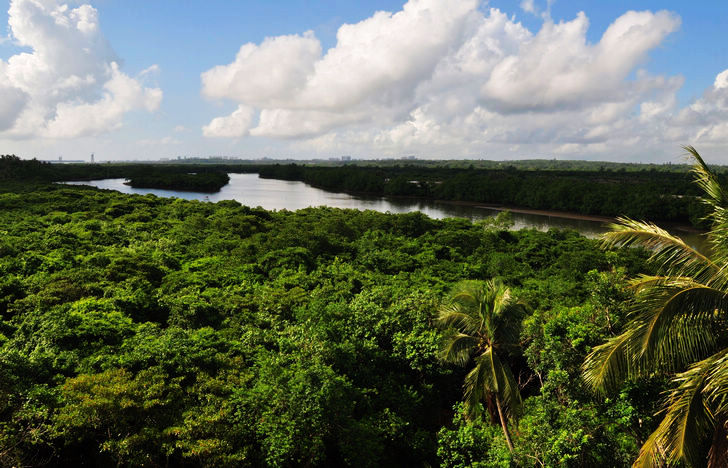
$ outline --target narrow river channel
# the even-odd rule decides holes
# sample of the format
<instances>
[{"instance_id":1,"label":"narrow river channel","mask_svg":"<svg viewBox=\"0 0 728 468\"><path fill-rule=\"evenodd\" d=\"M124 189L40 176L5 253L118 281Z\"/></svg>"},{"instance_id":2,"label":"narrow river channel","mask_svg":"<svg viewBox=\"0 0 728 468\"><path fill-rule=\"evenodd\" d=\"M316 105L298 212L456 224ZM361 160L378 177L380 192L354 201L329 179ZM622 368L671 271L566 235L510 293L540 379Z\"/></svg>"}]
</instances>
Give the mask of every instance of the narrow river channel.
<instances>
[{"instance_id":1,"label":"narrow river channel","mask_svg":"<svg viewBox=\"0 0 728 468\"><path fill-rule=\"evenodd\" d=\"M370 197L330 192L315 188L301 182L259 178L257 174L230 174L230 183L214 194L168 190L132 188L124 184L125 179L109 179L64 183L90 185L103 189L109 189L131 194L152 194L162 197L173 197L214 202L231 199L252 207L258 206L270 210L296 210L308 207L322 206L396 213L419 211L433 218L439 219L451 217L457 217L477 220L496 215L498 210L474 204L463 204L440 201L399 198ZM600 220L561 216L552 213L511 211L515 229L532 228L545 231L551 228L575 230L588 237L595 237L606 231L605 222ZM704 239L697 233L679 229L670 229L693 245L703 245Z\"/></svg>"}]
</instances>

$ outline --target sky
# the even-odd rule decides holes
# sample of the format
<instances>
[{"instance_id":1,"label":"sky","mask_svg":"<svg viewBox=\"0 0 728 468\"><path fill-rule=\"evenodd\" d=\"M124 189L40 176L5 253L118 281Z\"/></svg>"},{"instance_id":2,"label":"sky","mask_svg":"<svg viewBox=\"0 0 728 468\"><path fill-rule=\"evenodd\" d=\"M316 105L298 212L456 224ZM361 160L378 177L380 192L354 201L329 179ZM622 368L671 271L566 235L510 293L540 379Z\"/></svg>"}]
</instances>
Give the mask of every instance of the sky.
<instances>
[{"instance_id":1,"label":"sky","mask_svg":"<svg viewBox=\"0 0 728 468\"><path fill-rule=\"evenodd\" d=\"M24 158L86 160L94 153L97 161L219 156L247 158L383 158L413 156L425 159L579 159L636 162L683 162L681 145L694 145L708 161L728 165L728 44L724 35L728 25L728 2L717 1L415 0L317 0L237 1L143 0L0 0L0 76L0 154L15 154Z\"/></svg>"}]
</instances>

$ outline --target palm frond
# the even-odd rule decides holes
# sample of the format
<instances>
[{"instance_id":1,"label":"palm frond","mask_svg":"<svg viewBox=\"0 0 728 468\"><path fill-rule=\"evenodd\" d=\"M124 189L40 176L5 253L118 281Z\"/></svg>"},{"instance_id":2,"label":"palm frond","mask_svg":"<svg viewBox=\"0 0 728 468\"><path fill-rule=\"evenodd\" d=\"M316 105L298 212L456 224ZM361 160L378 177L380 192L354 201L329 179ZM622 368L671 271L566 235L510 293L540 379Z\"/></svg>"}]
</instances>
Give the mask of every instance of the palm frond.
<instances>
[{"instance_id":1,"label":"palm frond","mask_svg":"<svg viewBox=\"0 0 728 468\"><path fill-rule=\"evenodd\" d=\"M716 176L708 167L702 157L694 147L689 145L682 147L695 162L691 170L695 181L707 196L703 199L712 207L728 207L728 194L723 189Z\"/></svg>"},{"instance_id":2,"label":"palm frond","mask_svg":"<svg viewBox=\"0 0 728 468\"><path fill-rule=\"evenodd\" d=\"M519 342L522 322L527 315L528 311L527 307L524 303L510 301L502 310L499 316L495 318L493 326L494 328L493 335L498 338L496 342L498 346L508 348L515 345Z\"/></svg>"},{"instance_id":3,"label":"palm frond","mask_svg":"<svg viewBox=\"0 0 728 468\"><path fill-rule=\"evenodd\" d=\"M454 328L462 333L474 335L477 334L480 327L480 318L476 316L471 308L463 307L462 304L455 302L450 302L441 305L438 311L437 323L441 326Z\"/></svg>"},{"instance_id":4,"label":"palm frond","mask_svg":"<svg viewBox=\"0 0 728 468\"><path fill-rule=\"evenodd\" d=\"M713 405L717 413L728 414L728 347L712 356L709 361L710 366L708 370L708 375L706 379L705 392L706 395Z\"/></svg>"},{"instance_id":5,"label":"palm frond","mask_svg":"<svg viewBox=\"0 0 728 468\"><path fill-rule=\"evenodd\" d=\"M477 338L466 334L454 332L445 338L445 343L441 352L441 358L446 362L452 363L457 365L464 366L470 361L471 357L477 346L478 342Z\"/></svg>"},{"instance_id":6,"label":"palm frond","mask_svg":"<svg viewBox=\"0 0 728 468\"><path fill-rule=\"evenodd\" d=\"M478 402L477 396L481 398L488 393L499 395L503 404L506 415L510 418L514 418L518 416L522 403L521 397L517 383L509 367L503 363L493 348L489 347L483 354L476 358L477 364L475 369L468 374L465 381L465 395L466 405L468 401Z\"/></svg>"},{"instance_id":7,"label":"palm frond","mask_svg":"<svg viewBox=\"0 0 728 468\"><path fill-rule=\"evenodd\" d=\"M475 305L485 300L484 295L485 294L483 282L482 281L468 280L464 280L456 284L450 294L450 298L452 302L458 303L469 306Z\"/></svg>"},{"instance_id":8,"label":"palm frond","mask_svg":"<svg viewBox=\"0 0 728 468\"><path fill-rule=\"evenodd\" d=\"M728 363L728 348L692 365L686 372L675 375L673 382L677 385L670 393L664 418L642 449L635 466L658 466L648 464L649 458L654 458L657 447L671 465L683 461L690 466L700 466L705 465L708 452L708 443L715 430L715 405L713 401L715 386L714 377L724 372Z\"/></svg>"},{"instance_id":9,"label":"palm frond","mask_svg":"<svg viewBox=\"0 0 728 468\"><path fill-rule=\"evenodd\" d=\"M603 246L607 248L622 247L642 247L651 252L650 260L657 264L663 275L691 277L697 281L708 282L714 277L721 272L721 268L707 257L685 243L682 239L651 223L637 221L624 217L619 217L617 223L609 225L612 230L602 235Z\"/></svg>"},{"instance_id":10,"label":"palm frond","mask_svg":"<svg viewBox=\"0 0 728 468\"><path fill-rule=\"evenodd\" d=\"M634 373L634 369L630 362L629 343L633 338L634 330L628 330L618 336L612 338L605 343L594 348L589 354L582 365L582 375L587 386L596 392L604 394L614 391L624 379Z\"/></svg>"},{"instance_id":11,"label":"palm frond","mask_svg":"<svg viewBox=\"0 0 728 468\"><path fill-rule=\"evenodd\" d=\"M662 468L666 466L668 461L665 451L663 437L663 433L655 430L648 438L641 448L638 457L633 464L631 468Z\"/></svg>"},{"instance_id":12,"label":"palm frond","mask_svg":"<svg viewBox=\"0 0 728 468\"><path fill-rule=\"evenodd\" d=\"M704 193L702 200L710 210L706 218L713 223L708 238L713 248L709 258L654 224L621 218L603 238L604 247L638 246L648 249L659 270L659 276L643 276L631 282L635 292L630 320L622 334L597 347L589 355L582 366L585 382L595 391L613 390L622 378L648 374L652 372L674 372L689 368L674 377L661 423L644 444L634 467L660 467L683 463L689 466L724 466L728 459L728 349L718 349L726 344L728 324L728 194L694 147L683 147L694 158L693 177Z\"/></svg>"},{"instance_id":13,"label":"palm frond","mask_svg":"<svg viewBox=\"0 0 728 468\"><path fill-rule=\"evenodd\" d=\"M686 276L674 276L652 275L646 275L642 274L628 281L628 285L634 292L638 294L644 290L648 290L654 286L659 286L663 284L667 281L680 281L695 282L693 278Z\"/></svg>"},{"instance_id":14,"label":"palm frond","mask_svg":"<svg viewBox=\"0 0 728 468\"><path fill-rule=\"evenodd\" d=\"M634 365L644 361L652 368L660 367L663 372L671 372L683 369L687 364L706 357L717 349L716 334L718 324L722 318L719 312L728 309L728 296L723 292L685 278L667 278L651 280L649 288L641 289L636 296L633 305L634 314L628 327L634 331L628 349L635 357Z\"/></svg>"},{"instance_id":15,"label":"palm frond","mask_svg":"<svg viewBox=\"0 0 728 468\"><path fill-rule=\"evenodd\" d=\"M488 281L462 281L455 286L447 301L439 310L438 321L440 325L456 329L448 333L444 339L441 357L447 361L463 365L469 362L474 353L480 352L480 355L474 357L475 366L466 376L463 384L466 415L470 420L480 415L481 401L488 395L496 395L503 404L505 418L516 418L521 406L521 398L518 386L508 365L502 361L495 350L504 349L518 341L520 323L526 308L514 298L508 288L499 281Z\"/></svg>"},{"instance_id":16,"label":"palm frond","mask_svg":"<svg viewBox=\"0 0 728 468\"><path fill-rule=\"evenodd\" d=\"M690 146L683 147L695 162L692 169L695 182L699 185L705 195L701 200L708 208L709 212L706 218L711 222L711 229L707 236L713 251L714 260L719 264L725 266L728 261L728 195L721 185L715 173L710 170L703 159L694 147Z\"/></svg>"},{"instance_id":17,"label":"palm frond","mask_svg":"<svg viewBox=\"0 0 728 468\"><path fill-rule=\"evenodd\" d=\"M712 433L713 427L713 419L712 414L702 394L705 374L701 366L696 367L685 373L679 375L677 380L683 382L672 392L670 405L664 418L665 426L670 427L665 436L666 448L670 458L675 462L679 460L685 460L692 466L699 466L704 463L707 455L705 450L707 435Z\"/></svg>"},{"instance_id":18,"label":"palm frond","mask_svg":"<svg viewBox=\"0 0 728 468\"><path fill-rule=\"evenodd\" d=\"M666 414L658 427L643 446L637 459L633 466L661 466L656 463L663 455L669 464L675 464L685 460L689 466L700 466L705 464L707 453L705 445L705 436L712 431L713 422L711 414L702 395L703 375L698 372L685 376L681 385L672 392Z\"/></svg>"},{"instance_id":19,"label":"palm frond","mask_svg":"<svg viewBox=\"0 0 728 468\"><path fill-rule=\"evenodd\" d=\"M500 394L503 400L507 417L515 421L519 418L522 406L522 399L517 382L516 381L509 366L505 365L501 362L498 370L500 373Z\"/></svg>"},{"instance_id":20,"label":"palm frond","mask_svg":"<svg viewBox=\"0 0 728 468\"><path fill-rule=\"evenodd\" d=\"M492 297L488 298L493 310L492 312L494 316L498 316L502 314L505 309L513 302L513 298L510 289L498 281L490 280L488 283L488 289Z\"/></svg>"},{"instance_id":21,"label":"palm frond","mask_svg":"<svg viewBox=\"0 0 728 468\"><path fill-rule=\"evenodd\" d=\"M485 395L493 390L497 385L493 378L491 359L484 354L475 358L476 365L466 376L463 384L465 408L468 419L472 420L480 416L480 407L479 403L483 400Z\"/></svg>"},{"instance_id":22,"label":"palm frond","mask_svg":"<svg viewBox=\"0 0 728 468\"><path fill-rule=\"evenodd\" d=\"M714 419L713 433L708 454L708 467L715 468L728 466L728 348L722 350L700 364L706 375L703 391L703 396L709 403Z\"/></svg>"},{"instance_id":23,"label":"palm frond","mask_svg":"<svg viewBox=\"0 0 728 468\"><path fill-rule=\"evenodd\" d=\"M716 362L724 359L725 355L721 352L695 364L687 371L677 375L674 381L678 386L670 393L670 402L664 419L660 426L664 426L668 428L664 435L666 449L670 459L674 461L683 460L693 467L705 464L707 453L707 442L714 429L714 419L705 394L705 385Z\"/></svg>"},{"instance_id":24,"label":"palm frond","mask_svg":"<svg viewBox=\"0 0 728 468\"><path fill-rule=\"evenodd\" d=\"M613 391L625 378L649 375L655 372L667 373L681 370L691 363L704 358L717 350L719 344L716 335L723 318L717 311L728 310L728 297L722 292L691 281L687 278L653 277L642 277L639 284L642 288L634 299L632 317L622 334L595 348L587 357L582 368L586 383L593 389L600 392Z\"/></svg>"}]
</instances>

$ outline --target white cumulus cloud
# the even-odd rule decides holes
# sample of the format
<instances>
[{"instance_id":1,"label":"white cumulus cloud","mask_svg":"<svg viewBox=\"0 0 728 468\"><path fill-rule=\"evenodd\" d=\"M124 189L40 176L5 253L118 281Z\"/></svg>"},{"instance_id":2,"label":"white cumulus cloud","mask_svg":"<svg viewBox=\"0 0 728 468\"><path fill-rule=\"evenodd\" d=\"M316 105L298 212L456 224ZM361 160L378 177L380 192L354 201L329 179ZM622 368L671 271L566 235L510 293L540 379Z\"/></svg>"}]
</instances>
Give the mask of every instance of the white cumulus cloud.
<instances>
[{"instance_id":1,"label":"white cumulus cloud","mask_svg":"<svg viewBox=\"0 0 728 468\"><path fill-rule=\"evenodd\" d=\"M203 135L209 137L239 137L247 135L251 126L253 119L254 109L244 105L240 105L230 116L218 117L212 120L209 125L203 127Z\"/></svg>"},{"instance_id":2,"label":"white cumulus cloud","mask_svg":"<svg viewBox=\"0 0 728 468\"><path fill-rule=\"evenodd\" d=\"M537 13L537 9L534 0L522 0L521 4L520 2L520 7L523 11L527 13L535 14Z\"/></svg>"},{"instance_id":3,"label":"white cumulus cloud","mask_svg":"<svg viewBox=\"0 0 728 468\"><path fill-rule=\"evenodd\" d=\"M124 114L134 110L156 111L162 99L162 90L145 87L139 79L157 69L154 65L141 73L138 79L132 78L122 72L119 66L120 61L101 32L96 9L86 3L74 8L54 0L11 0L9 11L9 30L14 43L28 50L12 56L6 61L0 60L0 136L20 139L37 137L68 138L102 133L121 126Z\"/></svg>"},{"instance_id":4,"label":"white cumulus cloud","mask_svg":"<svg viewBox=\"0 0 728 468\"><path fill-rule=\"evenodd\" d=\"M417 84L431 76L441 57L464 39L463 31L476 13L477 2L473 0L450 2L438 0L410 0L399 13L378 12L360 23L342 26L337 33L337 45L324 55L319 41L310 32L300 36L284 36L266 39L260 45L244 44L232 64L216 67L202 74L203 95L213 98L227 98L261 109L261 124L251 134L277 136L314 135L338 126L338 122L354 123L380 109L387 113L403 104L402 112L406 112ZM231 129L215 119L204 131L212 137L213 128ZM242 136L249 130L243 126L239 126ZM343 118L337 118L337 112L343 112Z\"/></svg>"},{"instance_id":5,"label":"white cumulus cloud","mask_svg":"<svg viewBox=\"0 0 728 468\"><path fill-rule=\"evenodd\" d=\"M621 100L632 91L625 79L646 56L647 52L660 43L666 35L676 30L681 21L673 15L665 11L654 14L650 12L627 12L611 24L597 44L588 44L585 38L589 23L585 13L579 13L573 21L556 24L547 21L536 36L521 44L517 54L505 57L494 67L481 90L481 96L492 106L506 112L515 111L540 111L566 107L586 107L598 102Z\"/></svg>"},{"instance_id":6,"label":"white cumulus cloud","mask_svg":"<svg viewBox=\"0 0 728 468\"><path fill-rule=\"evenodd\" d=\"M513 17L475 0L409 0L398 13L378 12L356 24L345 24L338 29L336 44L326 52L312 32L268 38L259 44L244 44L232 63L218 66L202 74L202 92L207 98L232 100L240 106L232 115L213 119L202 131L209 137L267 137L288 139L292 148L319 151L344 151L363 154L391 154L414 153L426 156L461 156L489 154L499 157L559 154L581 157L597 154L612 158L670 149L669 157L680 144L704 141L716 144L728 137L728 70L719 74L704 96L680 110L676 94L684 82L681 76L652 75L645 70L651 52L680 27L680 18L667 11L627 11L613 21L596 42L588 41L589 19L582 11L571 20L556 22L550 18L550 2L546 1L541 28L532 32ZM540 10L534 1L522 1L521 8L533 14Z\"/></svg>"},{"instance_id":7,"label":"white cumulus cloud","mask_svg":"<svg viewBox=\"0 0 728 468\"><path fill-rule=\"evenodd\" d=\"M281 36L267 39L259 46L249 43L242 46L234 62L228 65L218 66L202 74L203 94L212 98L226 98L253 104L264 104L277 100L286 101L294 98L301 91L307 76L313 72L314 65L321 55L321 44L310 31L301 35Z\"/></svg>"}]
</instances>

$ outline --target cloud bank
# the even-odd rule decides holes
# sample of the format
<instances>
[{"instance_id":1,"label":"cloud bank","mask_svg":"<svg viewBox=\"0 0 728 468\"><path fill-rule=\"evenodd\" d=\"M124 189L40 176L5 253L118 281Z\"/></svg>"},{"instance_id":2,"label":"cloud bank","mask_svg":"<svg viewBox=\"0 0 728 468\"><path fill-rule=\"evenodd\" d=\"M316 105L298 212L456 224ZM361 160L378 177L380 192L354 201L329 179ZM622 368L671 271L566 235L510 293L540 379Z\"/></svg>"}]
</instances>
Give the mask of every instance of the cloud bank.
<instances>
[{"instance_id":1,"label":"cloud bank","mask_svg":"<svg viewBox=\"0 0 728 468\"><path fill-rule=\"evenodd\" d=\"M156 71L154 65L134 79L121 71L118 58L101 32L96 9L86 4L73 8L53 0L11 0L9 10L9 29L12 40L19 46L28 50L12 56L6 61L0 60L0 137L18 139L43 138L70 138L99 134L119 127L126 113L136 110L152 111L157 109L162 99L162 90L146 87L142 83L143 76Z\"/></svg>"},{"instance_id":2,"label":"cloud bank","mask_svg":"<svg viewBox=\"0 0 728 468\"><path fill-rule=\"evenodd\" d=\"M507 152L521 156L537 152L579 156L621 154L670 148L671 156L680 143L715 145L728 143L728 70L717 75L714 85L689 107L678 108L676 94L682 85L683 77L651 75L642 68L655 48L680 27L680 18L668 11L628 11L614 21L594 44L586 40L590 22L583 12L571 20L554 23L546 13L541 28L535 33L496 8L484 9L477 0L410 0L398 13L378 12L361 22L340 26L335 46L326 51L312 32L267 38L261 44L243 44L233 62L215 67L201 74L203 96L238 103L238 107L232 114L215 118L203 130L204 136L232 138L255 136L291 140L291 147L314 151L357 151L361 154L395 154L403 152L452 157L475 155L490 151ZM538 10L533 1L524 1L521 8L535 14Z\"/></svg>"}]
</instances>

